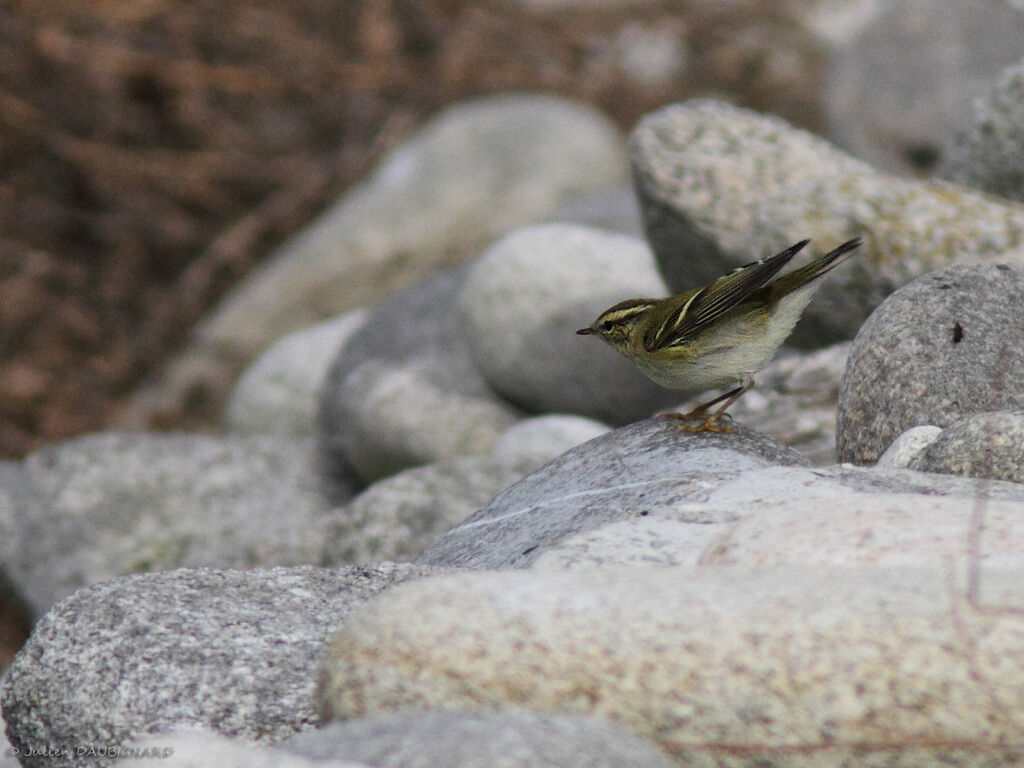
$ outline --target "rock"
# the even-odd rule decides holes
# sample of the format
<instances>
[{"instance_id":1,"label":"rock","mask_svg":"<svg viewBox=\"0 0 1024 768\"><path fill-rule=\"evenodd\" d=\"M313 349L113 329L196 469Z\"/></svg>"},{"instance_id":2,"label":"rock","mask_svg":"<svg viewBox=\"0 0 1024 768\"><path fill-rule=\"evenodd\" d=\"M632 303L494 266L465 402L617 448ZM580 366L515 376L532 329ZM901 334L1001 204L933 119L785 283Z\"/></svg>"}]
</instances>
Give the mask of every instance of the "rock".
<instances>
[{"instance_id":1,"label":"rock","mask_svg":"<svg viewBox=\"0 0 1024 768\"><path fill-rule=\"evenodd\" d=\"M910 468L921 471L954 474L1024 483L1024 411L997 412L973 414L950 424L927 446L910 461Z\"/></svg>"},{"instance_id":2,"label":"rock","mask_svg":"<svg viewBox=\"0 0 1024 768\"><path fill-rule=\"evenodd\" d=\"M138 755L134 758L121 758L116 761L117 768L151 768L155 759L159 759L161 768L372 768L365 764L334 759L312 760L272 747L256 748L246 743L226 738L202 729L191 729L145 738L125 749L125 755Z\"/></svg>"},{"instance_id":3,"label":"rock","mask_svg":"<svg viewBox=\"0 0 1024 768\"><path fill-rule=\"evenodd\" d=\"M325 537L325 550L322 565L359 564L387 560L405 561L418 557L444 534L487 503L498 493L570 448L608 430L605 426L584 418L568 416L548 416L523 420L512 427L499 439L491 454L450 459L407 470L373 484L351 502L334 512Z\"/></svg>"},{"instance_id":4,"label":"rock","mask_svg":"<svg viewBox=\"0 0 1024 768\"><path fill-rule=\"evenodd\" d=\"M496 237L519 226L543 219L564 202L622 185L628 174L621 135L607 117L594 109L552 96L512 94L486 97L450 106L385 157L368 177L264 261L266 265L249 276L200 324L187 347L134 396L118 422L123 427L149 426L153 414L185 399L191 391L218 392L220 381L233 379L241 367L285 334L348 311L374 305L393 293L472 257Z\"/></svg>"},{"instance_id":5,"label":"rock","mask_svg":"<svg viewBox=\"0 0 1024 768\"><path fill-rule=\"evenodd\" d=\"M270 743L321 723L312 698L316 668L322 658L324 637L363 602L400 582L434 574L437 570L383 563L375 568L321 569L310 566L251 571L195 569L123 577L84 589L57 605L43 617L11 667L2 702L10 740L22 752L24 766L92 766L111 762L77 756L78 747L118 747L150 733L198 725L252 742ZM27 751L53 750L54 757L25 758Z\"/></svg>"},{"instance_id":6,"label":"rock","mask_svg":"<svg viewBox=\"0 0 1024 768\"><path fill-rule=\"evenodd\" d=\"M640 240L576 226L552 224L519 229L492 246L472 267L459 297L459 311L468 337L473 360L494 390L531 412L571 412L619 425L644 418L678 397L654 384L609 346L597 340L581 338L574 331L590 324L604 309L626 298L667 295L648 248Z\"/></svg>"},{"instance_id":7,"label":"rock","mask_svg":"<svg viewBox=\"0 0 1024 768\"><path fill-rule=\"evenodd\" d=\"M907 174L932 172L948 155L956 135L966 125L971 99L1004 68L1021 57L1024 37L1024 14L1005 0L978 0L967 5L956 0L904 0L894 3L873 18L852 41L837 52L827 82L825 105L832 137L850 152L889 172Z\"/></svg>"},{"instance_id":8,"label":"rock","mask_svg":"<svg viewBox=\"0 0 1024 768\"><path fill-rule=\"evenodd\" d=\"M895 439L879 458L875 465L879 468L904 468L910 465L911 461L934 441L942 431L941 428L931 425L921 425L907 430Z\"/></svg>"},{"instance_id":9,"label":"rock","mask_svg":"<svg viewBox=\"0 0 1024 768\"><path fill-rule=\"evenodd\" d=\"M780 120L711 101L701 100L670 106L644 117L630 137L630 151L645 227L671 291L678 292L700 285L738 264L778 251L803 238L813 238L806 259L857 235L866 239L858 253L826 277L790 340L795 345L816 345L852 337L865 318L894 289L923 274L959 262L1002 261L1024 264L1024 208L943 182L906 180L887 176L837 150L819 138L793 128Z\"/></svg>"},{"instance_id":10,"label":"rock","mask_svg":"<svg viewBox=\"0 0 1024 768\"><path fill-rule=\"evenodd\" d=\"M531 564L530 569L542 571L597 567L603 568L627 565L637 567L655 566L698 565L704 556L729 530L728 525L715 521L676 519L672 512L666 511L667 517L635 516L573 534L546 548Z\"/></svg>"},{"instance_id":11,"label":"rock","mask_svg":"<svg viewBox=\"0 0 1024 768\"><path fill-rule=\"evenodd\" d=\"M850 343L840 343L814 352L790 353L780 355L756 376L756 386L743 395L728 411L735 421L771 436L802 454L815 464L826 465L836 461L835 424L839 385L849 352ZM707 393L681 404L676 410L685 413L709 399Z\"/></svg>"},{"instance_id":12,"label":"rock","mask_svg":"<svg viewBox=\"0 0 1024 768\"><path fill-rule=\"evenodd\" d=\"M642 9L646 6L657 6L656 0L506 0L509 5L518 6L532 13L540 12L545 13L552 12L556 13L576 12L607 11L628 13L635 9Z\"/></svg>"},{"instance_id":13,"label":"rock","mask_svg":"<svg viewBox=\"0 0 1024 768\"><path fill-rule=\"evenodd\" d=\"M622 26L612 43L603 53L613 66L637 86L645 88L668 88L687 76L690 67L691 53L684 23L671 24L664 21L647 24L637 21L629 21Z\"/></svg>"},{"instance_id":14,"label":"rock","mask_svg":"<svg viewBox=\"0 0 1024 768\"><path fill-rule=\"evenodd\" d=\"M25 487L15 511L14 533L3 566L37 616L78 588L129 573L190 566L249 567L300 564L319 561L323 545L323 533L330 507L315 467L314 442L289 438L100 433L50 446L29 455L23 465Z\"/></svg>"},{"instance_id":15,"label":"rock","mask_svg":"<svg viewBox=\"0 0 1024 768\"><path fill-rule=\"evenodd\" d=\"M644 236L636 196L631 186L624 184L622 186L569 201L560 206L547 218L547 222L572 224L629 236L640 239Z\"/></svg>"},{"instance_id":16,"label":"rock","mask_svg":"<svg viewBox=\"0 0 1024 768\"><path fill-rule=\"evenodd\" d=\"M245 434L272 434L298 436L313 436L316 432L316 417L321 392L330 365L347 339L360 328L366 316L366 311L355 311L293 333L281 339L250 365L237 382L226 406L225 425L229 431Z\"/></svg>"},{"instance_id":17,"label":"rock","mask_svg":"<svg viewBox=\"0 0 1024 768\"><path fill-rule=\"evenodd\" d=\"M988 490L983 513L987 534L976 539L977 551L970 550L972 517L963 511L975 507L980 495L975 481L903 470L877 471L847 466L823 468L769 467L716 478L704 473L690 482L701 489L697 494L682 480L675 480L676 489L691 491L682 502L650 510L648 515L621 515L617 521L585 530L544 548L530 567L541 570L587 567L706 565L875 565L940 568L950 566L969 568L971 557L987 566L1024 566L1024 528L1016 522L1024 516L1024 489L1011 483L994 483Z\"/></svg>"},{"instance_id":18,"label":"rock","mask_svg":"<svg viewBox=\"0 0 1024 768\"><path fill-rule=\"evenodd\" d=\"M1005 69L991 88L973 102L968 124L952 146L941 172L945 178L1015 201L1024 201L1024 60Z\"/></svg>"},{"instance_id":19,"label":"rock","mask_svg":"<svg viewBox=\"0 0 1024 768\"><path fill-rule=\"evenodd\" d=\"M565 768L569 766L586 766L590 768L670 768L675 764L653 745L621 727L598 717L509 710L489 713L470 710L398 713L332 724L318 730L299 734L283 744L281 748L315 760L340 759L361 761L379 768L493 768Z\"/></svg>"},{"instance_id":20,"label":"rock","mask_svg":"<svg viewBox=\"0 0 1024 768\"><path fill-rule=\"evenodd\" d=\"M945 427L970 414L1024 407L1024 366L1019 310L1024 302L1024 268L1004 264L960 265L930 273L897 291L874 312L858 334L852 348L840 389L837 419L837 443L840 460L862 464L875 462L896 438L910 427L921 425Z\"/></svg>"},{"instance_id":21,"label":"rock","mask_svg":"<svg viewBox=\"0 0 1024 768\"><path fill-rule=\"evenodd\" d=\"M328 466L350 466L367 483L408 468L457 456L487 453L497 438L522 415L495 395L471 361L465 331L455 308L456 297L465 278L465 267L404 290L378 305L332 363L322 395L320 415L321 442Z\"/></svg>"},{"instance_id":22,"label":"rock","mask_svg":"<svg viewBox=\"0 0 1024 768\"><path fill-rule=\"evenodd\" d=\"M566 199L614 186L626 176L621 140L610 120L590 108L550 96L505 95L458 104L445 110L379 164L372 175L270 258L266 267L245 281L203 325L199 334L204 344L254 354L285 333L347 310L373 305L389 293L422 279L456 258L465 259L494 236L542 217Z\"/></svg>"},{"instance_id":23,"label":"rock","mask_svg":"<svg viewBox=\"0 0 1024 768\"><path fill-rule=\"evenodd\" d=\"M828 45L830 49L842 45L847 45L853 39L873 20L884 5L884 0L818 0L807 4L801 10L800 19L807 29Z\"/></svg>"},{"instance_id":24,"label":"rock","mask_svg":"<svg viewBox=\"0 0 1024 768\"><path fill-rule=\"evenodd\" d=\"M352 501L334 512L324 534L324 553L321 565L367 564L385 560L408 561L418 557L445 533L488 502L498 493L537 468L537 462L527 457L485 455L450 459L404 471L371 485Z\"/></svg>"},{"instance_id":25,"label":"rock","mask_svg":"<svg viewBox=\"0 0 1024 768\"><path fill-rule=\"evenodd\" d=\"M813 472L794 468L771 468L719 485L702 505L709 517L715 508L743 508L744 514L736 520L716 526L719 535L709 541L696 563L714 567L732 565L758 568L787 565L852 567L857 566L909 567L941 570L954 568L964 573L973 568L984 574L996 569L1024 568L1024 493L1003 483L997 493L982 497L976 484L930 484L941 493L925 493L902 480L913 473L908 470L888 472L875 477L869 469L837 469ZM978 507L980 518L964 512Z\"/></svg>"},{"instance_id":26,"label":"rock","mask_svg":"<svg viewBox=\"0 0 1024 768\"><path fill-rule=\"evenodd\" d=\"M20 764L17 757L19 750L11 745L6 736L6 728L2 708L0 706L0 768L19 768ZM0 701L2 701L4 687L7 677L6 671L0 674Z\"/></svg>"},{"instance_id":27,"label":"rock","mask_svg":"<svg viewBox=\"0 0 1024 768\"><path fill-rule=\"evenodd\" d=\"M729 434L687 433L675 428L670 420L655 418L619 429L574 448L497 496L491 503L445 535L419 558L420 563L473 568L525 567L564 538L623 519L651 515L657 517L685 502L698 502L716 482L745 470L777 463L801 465L807 462L798 454L766 436L739 425ZM737 510L728 510L718 517L695 516L690 520L708 523L735 517Z\"/></svg>"},{"instance_id":28,"label":"rock","mask_svg":"<svg viewBox=\"0 0 1024 768\"><path fill-rule=\"evenodd\" d=\"M512 426L497 440L492 449L492 455L504 457L522 457L536 462L538 467L576 446L610 431L609 427L599 422L577 416L552 414L523 420Z\"/></svg>"},{"instance_id":29,"label":"rock","mask_svg":"<svg viewBox=\"0 0 1024 768\"><path fill-rule=\"evenodd\" d=\"M24 599L18 592L10 572L10 565L15 559L20 542L19 532L26 510L32 508L35 497L25 473L23 463L12 461L0 461L0 602L20 603Z\"/></svg>"},{"instance_id":30,"label":"rock","mask_svg":"<svg viewBox=\"0 0 1024 768\"><path fill-rule=\"evenodd\" d=\"M1024 727L1024 642L1022 569L986 572L973 608L961 572L942 569L837 568L824 566L761 568L603 568L555 572L513 571L460 574L402 586L370 603L349 620L332 643L317 693L325 717L347 719L410 709L502 708L598 714L655 741L681 764L894 765L1010 765L1024 758L1018 735Z\"/></svg>"}]
</instances>

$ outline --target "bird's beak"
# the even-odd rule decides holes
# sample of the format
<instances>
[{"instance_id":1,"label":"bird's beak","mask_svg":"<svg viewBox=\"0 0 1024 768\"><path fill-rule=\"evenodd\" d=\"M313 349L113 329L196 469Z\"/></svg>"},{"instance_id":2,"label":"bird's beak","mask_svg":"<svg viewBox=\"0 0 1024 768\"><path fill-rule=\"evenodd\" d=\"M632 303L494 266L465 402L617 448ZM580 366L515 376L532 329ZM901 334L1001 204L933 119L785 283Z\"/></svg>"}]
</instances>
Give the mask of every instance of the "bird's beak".
<instances>
[{"instance_id":1,"label":"bird's beak","mask_svg":"<svg viewBox=\"0 0 1024 768\"><path fill-rule=\"evenodd\" d=\"M576 331L576 334L581 335L592 335L594 332L592 328L588 327L587 328L583 328Z\"/></svg>"}]
</instances>

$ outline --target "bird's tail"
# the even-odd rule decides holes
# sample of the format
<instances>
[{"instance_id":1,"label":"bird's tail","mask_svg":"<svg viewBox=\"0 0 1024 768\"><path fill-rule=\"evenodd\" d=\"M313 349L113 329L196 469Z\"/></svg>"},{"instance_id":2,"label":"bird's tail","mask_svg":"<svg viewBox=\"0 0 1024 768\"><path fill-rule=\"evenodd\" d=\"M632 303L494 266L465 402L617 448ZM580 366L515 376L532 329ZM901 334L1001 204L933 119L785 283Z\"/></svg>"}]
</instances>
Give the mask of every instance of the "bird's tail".
<instances>
[{"instance_id":1,"label":"bird's tail","mask_svg":"<svg viewBox=\"0 0 1024 768\"><path fill-rule=\"evenodd\" d=\"M800 268L786 274L775 281L770 288L779 295L785 295L801 287L818 279L847 259L862 243L861 237L857 237L842 244L830 252Z\"/></svg>"}]
</instances>

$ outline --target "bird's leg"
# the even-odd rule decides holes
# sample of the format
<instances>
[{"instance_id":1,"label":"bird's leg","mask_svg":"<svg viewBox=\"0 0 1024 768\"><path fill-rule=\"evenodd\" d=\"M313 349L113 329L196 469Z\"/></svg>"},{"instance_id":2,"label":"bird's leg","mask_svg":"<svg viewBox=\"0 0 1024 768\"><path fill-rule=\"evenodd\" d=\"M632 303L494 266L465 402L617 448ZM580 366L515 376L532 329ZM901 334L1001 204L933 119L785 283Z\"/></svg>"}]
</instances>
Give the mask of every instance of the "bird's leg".
<instances>
[{"instance_id":1,"label":"bird's leg","mask_svg":"<svg viewBox=\"0 0 1024 768\"><path fill-rule=\"evenodd\" d=\"M695 408L686 414L674 413L664 414L665 417L680 421L691 421L702 419L701 424L677 424L676 427L687 432L704 432L727 433L731 431L731 425L718 423L723 416L732 419L724 412L755 383L751 376L744 376L739 386ZM720 407L713 412L708 413L708 408L724 401Z\"/></svg>"}]
</instances>

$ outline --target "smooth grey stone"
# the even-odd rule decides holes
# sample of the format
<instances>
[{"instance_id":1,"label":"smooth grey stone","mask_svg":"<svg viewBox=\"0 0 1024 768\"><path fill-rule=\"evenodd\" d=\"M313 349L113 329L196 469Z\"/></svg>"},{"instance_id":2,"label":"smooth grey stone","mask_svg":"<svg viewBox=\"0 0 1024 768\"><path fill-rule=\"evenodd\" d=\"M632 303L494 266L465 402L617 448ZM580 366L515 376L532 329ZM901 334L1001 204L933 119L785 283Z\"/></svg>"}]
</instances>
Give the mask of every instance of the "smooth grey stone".
<instances>
[{"instance_id":1,"label":"smooth grey stone","mask_svg":"<svg viewBox=\"0 0 1024 768\"><path fill-rule=\"evenodd\" d=\"M506 571L462 573L404 585L373 601L342 627L328 653L317 694L326 717L348 719L405 709L520 708L595 714L610 718L659 744L679 765L849 766L1016 765L1024 758L1024 673L1020 662L1024 645L1024 569L985 570L975 587L962 569L825 566L590 568L554 572Z\"/></svg>"},{"instance_id":2,"label":"smooth grey stone","mask_svg":"<svg viewBox=\"0 0 1024 768\"><path fill-rule=\"evenodd\" d=\"M29 455L23 462L25 486L4 568L37 616L78 588L124 574L189 566L238 567L297 565L320 560L324 530L334 498L351 498L352 492L322 479L317 467L317 452L313 440L264 436L254 437L171 434L98 433L49 446Z\"/></svg>"},{"instance_id":3,"label":"smooth grey stone","mask_svg":"<svg viewBox=\"0 0 1024 768\"><path fill-rule=\"evenodd\" d=\"M912 460L934 441L943 430L939 427L931 425L921 425L907 430L894 440L876 462L875 467L880 468L906 468Z\"/></svg>"},{"instance_id":4,"label":"smooth grey stone","mask_svg":"<svg viewBox=\"0 0 1024 768\"><path fill-rule=\"evenodd\" d=\"M637 199L631 186L625 184L614 189L599 192L567 202L555 210L548 218L549 222L573 224L639 238L643 238L643 230Z\"/></svg>"},{"instance_id":5,"label":"smooth grey stone","mask_svg":"<svg viewBox=\"0 0 1024 768\"><path fill-rule=\"evenodd\" d=\"M909 463L910 468L922 471L954 474L1024 483L1024 411L1016 410L973 414L950 424Z\"/></svg>"},{"instance_id":6,"label":"smooth grey stone","mask_svg":"<svg viewBox=\"0 0 1024 768\"><path fill-rule=\"evenodd\" d=\"M21 515L18 508L25 504L31 493L28 489L22 463L17 461L0 461L0 563L4 562L9 556L9 550L14 540L14 530L16 522Z\"/></svg>"},{"instance_id":7,"label":"smooth grey stone","mask_svg":"<svg viewBox=\"0 0 1024 768\"><path fill-rule=\"evenodd\" d=\"M619 429L574 448L497 496L492 502L445 535L419 558L420 563L473 568L527 567L546 550L567 537L629 517L662 515L684 502L700 502L718 482L746 470L776 464L803 466L808 463L802 456L765 435L737 425L730 434L687 433L677 429L671 419L654 418ZM711 522L734 518L738 511L720 511L710 519L698 513L694 520Z\"/></svg>"},{"instance_id":8,"label":"smooth grey stone","mask_svg":"<svg viewBox=\"0 0 1024 768\"><path fill-rule=\"evenodd\" d=\"M323 390L319 418L321 443L327 466L350 466L364 482L371 482L415 466L453 457L486 453L501 434L522 415L492 392L470 357L466 332L456 309L456 298L468 273L465 265L395 294L371 310L361 328L348 340L331 366Z\"/></svg>"},{"instance_id":9,"label":"smooth grey stone","mask_svg":"<svg viewBox=\"0 0 1024 768\"><path fill-rule=\"evenodd\" d=\"M801 8L799 22L832 50L851 41L872 21L889 0L813 0Z\"/></svg>"},{"instance_id":10,"label":"smooth grey stone","mask_svg":"<svg viewBox=\"0 0 1024 768\"><path fill-rule=\"evenodd\" d=\"M912 426L931 425L944 428L967 415L995 410L1011 410L1024 407L1024 331L1020 311L1024 303L1024 267L1005 264L960 265L930 273L894 293L872 315L855 338L840 389L837 417L837 444L840 460L861 464L874 463L899 435Z\"/></svg>"},{"instance_id":11,"label":"smooth grey stone","mask_svg":"<svg viewBox=\"0 0 1024 768\"><path fill-rule=\"evenodd\" d=\"M519 229L494 244L472 266L458 299L458 309L473 360L492 388L530 412L574 413L618 425L646 417L679 397L653 383L631 363L599 339L577 336L576 330L590 325L601 312L624 299L646 296L663 297L666 292L647 245L635 238L567 224L546 224Z\"/></svg>"},{"instance_id":12,"label":"smooth grey stone","mask_svg":"<svg viewBox=\"0 0 1024 768\"><path fill-rule=\"evenodd\" d=\"M330 724L318 730L299 734L281 745L281 749L315 760L338 759L358 761L381 768L568 768L577 766L591 768L669 768L674 765L657 747L620 726L600 718L569 714L533 712L505 709L493 712L469 710L464 711L400 712Z\"/></svg>"},{"instance_id":13,"label":"smooth grey stone","mask_svg":"<svg viewBox=\"0 0 1024 768\"><path fill-rule=\"evenodd\" d=\"M582 417L569 415L552 414L522 420L511 427L497 440L492 449L492 455L507 457L524 457L536 461L538 467L576 446L611 431L608 426L600 422Z\"/></svg>"},{"instance_id":14,"label":"smooth grey stone","mask_svg":"<svg viewBox=\"0 0 1024 768\"><path fill-rule=\"evenodd\" d=\"M1024 201L1024 60L1005 69L986 92L973 101L969 124L957 138L941 171L942 175L952 181L1015 201Z\"/></svg>"},{"instance_id":15,"label":"smooth grey stone","mask_svg":"<svg viewBox=\"0 0 1024 768\"><path fill-rule=\"evenodd\" d=\"M805 237L813 240L798 259L806 260L858 235L865 241L854 255L824 278L787 344L814 347L853 337L863 321L893 290L926 273L956 263L995 262L1024 263L1024 207L945 182L909 180L886 175L777 118L706 100L696 100L666 107L643 118L630 136L631 161L647 233L669 287L676 292L698 287L735 266L779 251Z\"/></svg>"},{"instance_id":16,"label":"smooth grey stone","mask_svg":"<svg viewBox=\"0 0 1024 768\"><path fill-rule=\"evenodd\" d=\"M116 747L153 732L198 725L255 742L270 743L321 723L313 698L316 673L327 635L368 599L399 583L439 572L434 569L385 563L373 568L322 569L310 566L246 571L199 568L123 577L84 589L57 605L42 618L12 665L1 701L10 739L19 750L69 750L70 755L22 760L26 766L85 766L111 764L107 759L75 759L78 747Z\"/></svg>"},{"instance_id":17,"label":"smooth grey stone","mask_svg":"<svg viewBox=\"0 0 1024 768\"><path fill-rule=\"evenodd\" d=\"M449 106L394 149L359 183L282 246L232 290L196 330L186 347L134 394L119 417L120 428L144 429L168 403L179 404L193 391L221 392L222 383L283 335L346 311L373 306L394 292L472 258L494 238L517 227L546 218L564 202L621 186L629 178L622 137L608 117L592 107L548 95L515 93L480 97Z\"/></svg>"},{"instance_id":18,"label":"smooth grey stone","mask_svg":"<svg viewBox=\"0 0 1024 768\"><path fill-rule=\"evenodd\" d=\"M422 280L442 266L464 261L495 236L544 217L562 203L584 194L615 187L627 178L622 139L610 120L595 109L563 99L539 94L506 94L465 101L447 108L382 160L368 177L268 259L266 266L245 279L197 331L203 344L250 357L284 334L347 310L373 305L391 292Z\"/></svg>"},{"instance_id":19,"label":"smooth grey stone","mask_svg":"<svg viewBox=\"0 0 1024 768\"><path fill-rule=\"evenodd\" d=\"M235 385L225 407L225 428L231 432L245 434L271 434L297 436L315 436L317 428L316 419L322 389L330 365L345 342L365 322L366 310L358 310L293 333L279 340L245 370Z\"/></svg>"},{"instance_id":20,"label":"smooth grey stone","mask_svg":"<svg viewBox=\"0 0 1024 768\"><path fill-rule=\"evenodd\" d=\"M956 0L902 0L892 3L867 24L855 38L836 52L826 83L825 104L831 136L846 149L886 171L903 174L925 174L933 172L950 151L957 133L966 126L971 101L1002 69L1020 58L1024 49L1024 13L1006 0L974 0L968 4Z\"/></svg>"},{"instance_id":21,"label":"smooth grey stone","mask_svg":"<svg viewBox=\"0 0 1024 768\"><path fill-rule=\"evenodd\" d=\"M18 584L11 565L16 559L21 540L20 534L22 523L36 506L36 500L26 476L22 462L10 461L0 461L0 604L23 607L26 614L31 613L27 606L27 599Z\"/></svg>"}]
</instances>

